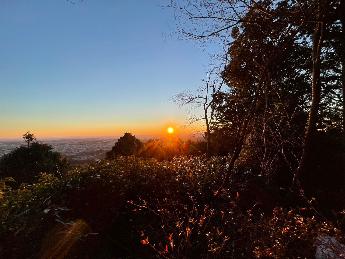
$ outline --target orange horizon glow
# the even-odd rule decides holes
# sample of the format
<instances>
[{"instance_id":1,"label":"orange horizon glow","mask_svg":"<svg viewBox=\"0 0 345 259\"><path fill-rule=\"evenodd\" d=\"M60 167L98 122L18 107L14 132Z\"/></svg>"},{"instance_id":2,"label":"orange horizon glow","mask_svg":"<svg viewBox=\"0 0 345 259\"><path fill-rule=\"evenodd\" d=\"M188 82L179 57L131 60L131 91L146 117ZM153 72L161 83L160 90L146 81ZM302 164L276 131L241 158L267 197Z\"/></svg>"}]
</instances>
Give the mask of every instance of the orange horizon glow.
<instances>
[{"instance_id":1,"label":"orange horizon glow","mask_svg":"<svg viewBox=\"0 0 345 259\"><path fill-rule=\"evenodd\" d=\"M157 123L156 127L148 124L126 126L108 125L101 124L92 127L84 125L80 125L73 127L62 127L62 125L58 125L54 127L49 127L45 125L33 127L21 127L11 130L0 130L0 139L21 139L23 134L28 131L34 134L39 139L69 138L96 138L100 137L109 138L117 138L127 132L131 133L138 137L153 138L162 138L167 134L171 135L176 134L180 137L191 137L203 131L203 127L196 125L178 126L181 124L175 123Z\"/></svg>"}]
</instances>

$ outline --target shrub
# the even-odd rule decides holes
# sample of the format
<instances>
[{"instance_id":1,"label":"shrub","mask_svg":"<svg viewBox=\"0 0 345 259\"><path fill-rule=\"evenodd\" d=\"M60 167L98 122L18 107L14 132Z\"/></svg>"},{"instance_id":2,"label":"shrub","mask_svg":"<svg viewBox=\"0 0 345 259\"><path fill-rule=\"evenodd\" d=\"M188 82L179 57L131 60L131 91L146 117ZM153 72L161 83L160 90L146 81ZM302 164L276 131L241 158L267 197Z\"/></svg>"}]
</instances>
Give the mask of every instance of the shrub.
<instances>
[{"instance_id":1,"label":"shrub","mask_svg":"<svg viewBox=\"0 0 345 259\"><path fill-rule=\"evenodd\" d=\"M111 151L107 152L106 156L108 160L119 156L129 156L137 154L138 152L142 146L142 144L140 140L130 133L125 133L124 136L120 137L116 143L115 144Z\"/></svg>"},{"instance_id":2,"label":"shrub","mask_svg":"<svg viewBox=\"0 0 345 259\"><path fill-rule=\"evenodd\" d=\"M222 173L226 170L223 158L185 157L176 158L171 161L140 160L134 157L119 157L112 161L106 161L70 171L60 178L50 174L42 174L38 182L15 190L4 189L0 210L1 229L0 234L0 257L9 258L35 258L55 254L61 247L68 258L206 258L299 257L308 257L314 253L314 241L320 232L338 237L342 234L328 221L319 217L311 210L302 208L298 209L277 208L270 214L250 207L245 209L239 205L236 184L219 196L214 196L214 192L219 188Z\"/></svg>"},{"instance_id":3,"label":"shrub","mask_svg":"<svg viewBox=\"0 0 345 259\"><path fill-rule=\"evenodd\" d=\"M18 184L23 183L32 183L40 173L45 172L57 174L61 174L67 170L67 163L66 159L63 159L60 153L52 151L53 148L49 145L45 144L41 144L35 141L26 147L22 146L16 149L10 153L3 156L0 160L0 178L9 177L13 177Z\"/></svg>"}]
</instances>

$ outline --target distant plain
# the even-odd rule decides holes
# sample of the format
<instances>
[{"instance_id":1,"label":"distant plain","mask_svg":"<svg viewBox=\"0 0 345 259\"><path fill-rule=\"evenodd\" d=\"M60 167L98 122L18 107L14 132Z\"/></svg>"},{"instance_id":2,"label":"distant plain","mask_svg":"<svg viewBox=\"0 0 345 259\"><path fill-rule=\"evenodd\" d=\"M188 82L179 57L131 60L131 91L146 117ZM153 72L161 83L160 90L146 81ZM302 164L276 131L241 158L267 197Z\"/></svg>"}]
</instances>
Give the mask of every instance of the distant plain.
<instances>
[{"instance_id":1,"label":"distant plain","mask_svg":"<svg viewBox=\"0 0 345 259\"><path fill-rule=\"evenodd\" d=\"M75 138L73 139L52 139L40 141L41 142L52 146L54 150L60 153L71 161L77 163L89 162L104 158L106 152L110 150L116 141L116 138ZM10 152L21 145L25 145L25 142L20 140L0 140L0 157Z\"/></svg>"}]
</instances>

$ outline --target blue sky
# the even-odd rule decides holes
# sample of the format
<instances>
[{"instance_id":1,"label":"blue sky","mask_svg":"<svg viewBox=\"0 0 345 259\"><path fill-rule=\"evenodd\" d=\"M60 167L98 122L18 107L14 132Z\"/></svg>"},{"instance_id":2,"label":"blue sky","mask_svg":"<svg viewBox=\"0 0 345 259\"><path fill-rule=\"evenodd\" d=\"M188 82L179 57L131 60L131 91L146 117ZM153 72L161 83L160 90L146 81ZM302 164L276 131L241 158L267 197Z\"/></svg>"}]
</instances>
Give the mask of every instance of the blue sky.
<instances>
[{"instance_id":1,"label":"blue sky","mask_svg":"<svg viewBox=\"0 0 345 259\"><path fill-rule=\"evenodd\" d=\"M162 8L165 0L128 0L124 1L104 0L85 0L76 4L71 4L64 0L1 0L0 5L0 138L20 136L25 130L30 130L43 137L78 136L101 136L118 135L125 131L131 131L139 135L155 134L164 126L170 124L181 125L186 122L184 111L171 101L172 96L187 89L195 89L205 76L209 62L209 56L196 42L177 39L173 10Z\"/></svg>"}]
</instances>

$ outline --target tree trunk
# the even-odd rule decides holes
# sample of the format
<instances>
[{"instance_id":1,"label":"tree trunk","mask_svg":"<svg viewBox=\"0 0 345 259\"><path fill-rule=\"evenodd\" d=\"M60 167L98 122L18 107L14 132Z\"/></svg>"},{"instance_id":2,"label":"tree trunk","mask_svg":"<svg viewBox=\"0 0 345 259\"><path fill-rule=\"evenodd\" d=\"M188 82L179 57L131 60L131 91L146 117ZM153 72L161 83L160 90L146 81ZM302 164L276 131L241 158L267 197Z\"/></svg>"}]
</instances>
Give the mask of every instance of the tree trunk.
<instances>
[{"instance_id":1,"label":"tree trunk","mask_svg":"<svg viewBox=\"0 0 345 259\"><path fill-rule=\"evenodd\" d=\"M246 139L252 128L249 128L250 125L249 125L252 120L254 116L255 110L257 103L257 96L255 96L255 99L250 110L249 110L247 115L245 119L244 119L240 128L237 133L237 142L231 156L228 167L225 173L225 175L223 181L221 185L216 192L215 195L216 196L220 195L222 189L227 186L230 180L230 177L235 165L235 163L238 159L240 155L244 145Z\"/></svg>"},{"instance_id":2,"label":"tree trunk","mask_svg":"<svg viewBox=\"0 0 345 259\"><path fill-rule=\"evenodd\" d=\"M293 186L301 190L301 177L305 175L307 170L307 165L309 161L313 141L315 136L318 117L319 108L321 99L321 83L320 79L321 67L321 55L322 45L324 40L324 36L325 24L322 20L321 11L321 7L319 3L319 21L315 26L313 37L312 64L313 62L312 71L312 100L305 132L304 142L302 155L300 160L299 165L295 173L293 181Z\"/></svg>"},{"instance_id":3,"label":"tree trunk","mask_svg":"<svg viewBox=\"0 0 345 259\"><path fill-rule=\"evenodd\" d=\"M340 35L341 44L341 48L340 52L341 58L342 72L341 70L342 82L342 101L343 105L342 116L343 118L342 123L343 135L345 139L345 0L342 0L340 6L339 15L340 13L340 19L342 27L341 36Z\"/></svg>"},{"instance_id":4,"label":"tree trunk","mask_svg":"<svg viewBox=\"0 0 345 259\"><path fill-rule=\"evenodd\" d=\"M240 155L245 141L248 133L248 127L250 120L250 118L247 118L244 123L240 134L239 139L236 145L230 160L227 172L224 178L224 183L225 183L229 182L231 173L234 168L236 162Z\"/></svg>"},{"instance_id":5,"label":"tree trunk","mask_svg":"<svg viewBox=\"0 0 345 259\"><path fill-rule=\"evenodd\" d=\"M208 116L208 111L206 108L204 109L205 115L206 133L206 156L209 158L211 154L210 149L211 136L210 127L210 122Z\"/></svg>"}]
</instances>

